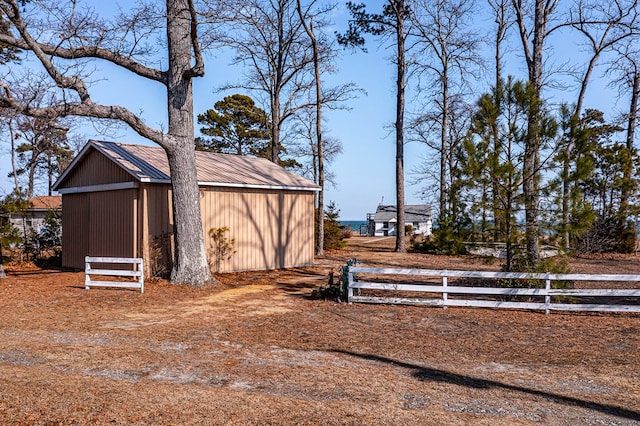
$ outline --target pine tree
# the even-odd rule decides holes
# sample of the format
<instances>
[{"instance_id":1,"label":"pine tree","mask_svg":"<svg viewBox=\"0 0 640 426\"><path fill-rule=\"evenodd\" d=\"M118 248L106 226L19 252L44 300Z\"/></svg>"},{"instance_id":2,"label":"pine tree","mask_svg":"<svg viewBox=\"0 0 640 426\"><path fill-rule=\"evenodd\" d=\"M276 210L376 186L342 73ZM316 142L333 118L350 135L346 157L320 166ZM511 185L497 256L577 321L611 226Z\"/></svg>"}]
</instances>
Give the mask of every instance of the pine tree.
<instances>
[{"instance_id":1,"label":"pine tree","mask_svg":"<svg viewBox=\"0 0 640 426\"><path fill-rule=\"evenodd\" d=\"M265 111L255 105L253 99L246 95L234 94L215 103L214 107L197 116L197 123L205 126L199 129L205 137L196 139L196 146L198 150L232 154L262 156L266 154L270 135L269 130L269 120Z\"/></svg>"}]
</instances>

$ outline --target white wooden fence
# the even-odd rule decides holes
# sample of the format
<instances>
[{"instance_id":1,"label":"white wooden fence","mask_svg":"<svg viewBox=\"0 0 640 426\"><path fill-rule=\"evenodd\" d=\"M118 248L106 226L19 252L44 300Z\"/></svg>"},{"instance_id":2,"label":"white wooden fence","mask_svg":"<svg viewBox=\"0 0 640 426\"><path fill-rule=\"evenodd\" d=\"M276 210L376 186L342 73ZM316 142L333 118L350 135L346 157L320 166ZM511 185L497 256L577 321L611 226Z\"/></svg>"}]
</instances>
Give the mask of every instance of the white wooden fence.
<instances>
[{"instance_id":1,"label":"white wooden fence","mask_svg":"<svg viewBox=\"0 0 640 426\"><path fill-rule=\"evenodd\" d=\"M140 289L142 294L144 291L144 282L143 263L141 258L127 258L105 257L91 257L87 256L85 259L85 287L87 290L93 287L110 287L131 288ZM133 264L134 270L110 269L92 269L92 263L109 264ZM131 277L136 281L97 281L91 279L91 275L122 277Z\"/></svg>"},{"instance_id":2,"label":"white wooden fence","mask_svg":"<svg viewBox=\"0 0 640 426\"><path fill-rule=\"evenodd\" d=\"M581 297L617 297L640 298L640 275L626 275L610 274L606 275L492 272L440 270L372 268L350 266L348 273L348 302L407 304L472 307L538 309L547 313L551 310L578 311L640 312L640 303L636 305L558 303L552 301L552 296ZM545 288L484 287L448 285L448 277L492 279L513 279L544 280ZM442 285L436 285L413 283L389 283L354 280L354 274L363 274L432 277L442 277ZM551 285L552 281L638 282L636 289L554 289ZM385 297L358 295L354 294L355 289L387 290L432 293L440 293L442 298L421 298ZM544 296L544 301L535 302L495 300L501 296ZM485 296L492 296L494 300L450 298L450 294L464 294Z\"/></svg>"}]
</instances>

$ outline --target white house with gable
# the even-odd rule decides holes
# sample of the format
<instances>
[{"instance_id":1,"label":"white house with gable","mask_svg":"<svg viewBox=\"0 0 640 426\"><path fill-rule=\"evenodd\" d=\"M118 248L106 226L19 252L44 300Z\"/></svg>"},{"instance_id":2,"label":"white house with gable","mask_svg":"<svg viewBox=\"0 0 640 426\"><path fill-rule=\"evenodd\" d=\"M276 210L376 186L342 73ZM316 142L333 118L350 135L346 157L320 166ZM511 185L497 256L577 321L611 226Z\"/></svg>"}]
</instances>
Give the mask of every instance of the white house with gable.
<instances>
[{"instance_id":1,"label":"white house with gable","mask_svg":"<svg viewBox=\"0 0 640 426\"><path fill-rule=\"evenodd\" d=\"M375 214L368 213L367 218L367 234L370 236L396 236L397 213L397 209L395 205L379 205ZM432 224L431 207L427 205L405 205L405 225L412 225L414 234L419 235L428 236L432 234Z\"/></svg>"}]
</instances>

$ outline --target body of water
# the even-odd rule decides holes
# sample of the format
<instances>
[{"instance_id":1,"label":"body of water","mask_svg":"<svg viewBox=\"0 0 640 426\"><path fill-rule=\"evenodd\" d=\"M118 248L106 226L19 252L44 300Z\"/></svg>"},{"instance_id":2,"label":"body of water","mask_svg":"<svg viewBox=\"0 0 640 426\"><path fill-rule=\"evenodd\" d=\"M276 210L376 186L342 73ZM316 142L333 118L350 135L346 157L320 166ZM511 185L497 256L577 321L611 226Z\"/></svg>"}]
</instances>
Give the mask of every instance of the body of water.
<instances>
[{"instance_id":1,"label":"body of water","mask_svg":"<svg viewBox=\"0 0 640 426\"><path fill-rule=\"evenodd\" d=\"M360 232L360 226L362 225L366 225L367 223L366 221L354 220L346 220L344 221L339 221L340 226L343 226L347 227L353 231Z\"/></svg>"}]
</instances>

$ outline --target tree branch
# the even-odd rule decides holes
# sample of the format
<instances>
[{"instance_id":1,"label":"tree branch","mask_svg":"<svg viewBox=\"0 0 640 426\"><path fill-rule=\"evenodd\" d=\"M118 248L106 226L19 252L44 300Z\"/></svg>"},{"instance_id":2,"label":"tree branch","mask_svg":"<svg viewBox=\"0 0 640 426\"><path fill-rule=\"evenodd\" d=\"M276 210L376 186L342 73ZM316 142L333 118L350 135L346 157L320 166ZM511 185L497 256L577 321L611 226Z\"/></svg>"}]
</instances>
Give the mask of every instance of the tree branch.
<instances>
[{"instance_id":1,"label":"tree branch","mask_svg":"<svg viewBox=\"0 0 640 426\"><path fill-rule=\"evenodd\" d=\"M197 15L194 4L193 0L188 1L189 6L189 10L191 18L191 26L190 31L192 44L196 63L186 74L185 78L202 77L205 73L205 69L201 51L199 46L197 30L198 25L197 20Z\"/></svg>"},{"instance_id":2,"label":"tree branch","mask_svg":"<svg viewBox=\"0 0 640 426\"><path fill-rule=\"evenodd\" d=\"M119 120L127 124L135 131L142 136L151 140L163 147L166 140L166 135L150 127L143 122L141 118L126 108L119 106L109 106L94 104L90 100L86 102L73 104L59 104L46 107L32 107L9 96L2 95L0 98L0 108L9 108L27 116L50 119L57 117L76 116L103 119L108 119Z\"/></svg>"}]
</instances>

